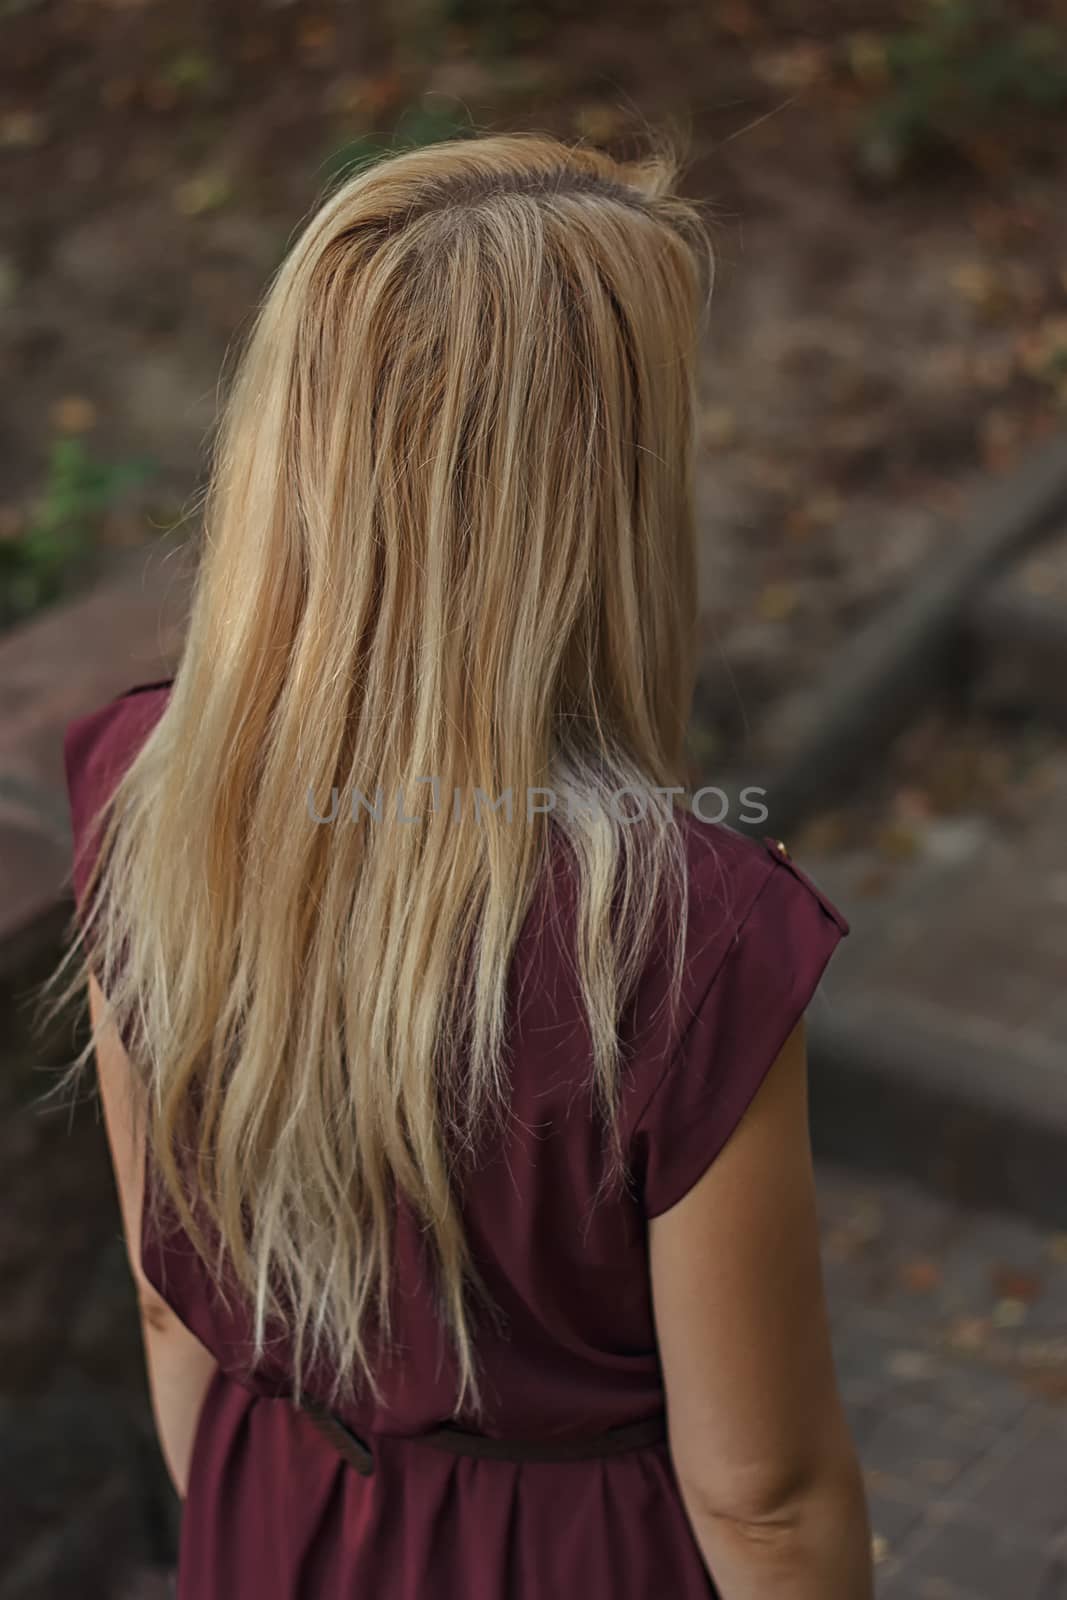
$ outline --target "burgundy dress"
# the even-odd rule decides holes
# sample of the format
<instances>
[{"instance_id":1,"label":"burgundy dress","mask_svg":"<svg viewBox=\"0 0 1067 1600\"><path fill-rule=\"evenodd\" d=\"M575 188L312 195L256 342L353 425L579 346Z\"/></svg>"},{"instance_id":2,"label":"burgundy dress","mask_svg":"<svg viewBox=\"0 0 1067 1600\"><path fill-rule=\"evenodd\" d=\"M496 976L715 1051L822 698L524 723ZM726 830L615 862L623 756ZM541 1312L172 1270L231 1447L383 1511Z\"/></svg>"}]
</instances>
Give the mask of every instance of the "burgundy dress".
<instances>
[{"instance_id":1,"label":"burgundy dress","mask_svg":"<svg viewBox=\"0 0 1067 1600\"><path fill-rule=\"evenodd\" d=\"M810 999L847 922L779 847L686 819L691 899L682 1005L670 1026L665 962L651 960L627 1015L621 1124L633 1179L630 1192L591 1206L602 1170L602 1141L586 1090L590 1053L567 949L567 883L561 871L534 904L518 945L512 981L513 1115L509 1127L463 1183L463 1216L476 1261L506 1321L482 1333L479 1348L488 1413L482 1432L522 1440L594 1434L659 1413L664 1402L650 1294L646 1223L685 1196L724 1146ZM219 1362L198 1423L182 1527L179 1578L180 1600L656 1600L706 1600L716 1592L692 1537L665 1443L606 1458L552 1463L474 1459L446 1454L417 1438L449 1418L456 1378L435 1312L419 1232L401 1206L396 1231L397 1332L404 1354L381 1375L386 1401L353 1405L344 1419L372 1448L374 1472L358 1474L291 1402L284 1347L250 1378L246 1366L248 1326L239 1305L224 1313L188 1241L145 1233L142 1260L149 1279ZM93 848L88 823L166 703L167 684L140 686L69 726L65 748L75 842L75 892L81 895Z\"/></svg>"}]
</instances>

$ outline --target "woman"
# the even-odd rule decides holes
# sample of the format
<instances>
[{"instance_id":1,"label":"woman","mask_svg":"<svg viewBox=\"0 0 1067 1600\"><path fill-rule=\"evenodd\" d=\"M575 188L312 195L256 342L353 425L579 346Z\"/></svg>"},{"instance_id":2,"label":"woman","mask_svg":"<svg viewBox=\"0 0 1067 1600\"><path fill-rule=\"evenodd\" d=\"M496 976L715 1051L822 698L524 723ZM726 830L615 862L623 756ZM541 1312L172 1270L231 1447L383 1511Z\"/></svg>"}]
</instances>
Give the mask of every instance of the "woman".
<instances>
[{"instance_id":1,"label":"woman","mask_svg":"<svg viewBox=\"0 0 1067 1600\"><path fill-rule=\"evenodd\" d=\"M184 1506L178 1592L186 1600L375 1595L384 1600L864 1599L871 1593L862 1483L835 1387L820 1275L806 1115L803 1013L846 922L778 848L704 822L679 805L696 618L690 460L694 352L708 257L695 212L671 193L665 162L626 165L537 136L493 136L400 155L354 177L313 218L268 294L227 410L186 646L174 682L139 686L68 729L66 752L97 1064L163 1451Z\"/></svg>"}]
</instances>

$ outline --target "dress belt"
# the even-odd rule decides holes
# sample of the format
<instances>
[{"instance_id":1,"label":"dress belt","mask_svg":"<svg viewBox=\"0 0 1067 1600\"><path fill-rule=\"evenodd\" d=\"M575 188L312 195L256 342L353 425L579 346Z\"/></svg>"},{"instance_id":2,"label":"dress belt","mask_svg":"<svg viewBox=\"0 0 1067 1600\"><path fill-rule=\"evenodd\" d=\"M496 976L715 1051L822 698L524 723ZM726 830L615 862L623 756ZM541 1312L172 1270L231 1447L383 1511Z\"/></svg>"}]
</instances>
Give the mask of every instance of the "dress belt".
<instances>
[{"instance_id":1,"label":"dress belt","mask_svg":"<svg viewBox=\"0 0 1067 1600\"><path fill-rule=\"evenodd\" d=\"M567 1462L606 1457L652 1446L666 1440L667 1434L665 1414L661 1412L649 1418L609 1430L598 1435L524 1441L500 1439L464 1430L450 1423L421 1434L392 1436L412 1443L423 1444L460 1456L516 1462ZM313 1402L305 1401L301 1408L311 1421L347 1462L363 1475L368 1476L374 1472L374 1458L370 1445L333 1413Z\"/></svg>"}]
</instances>

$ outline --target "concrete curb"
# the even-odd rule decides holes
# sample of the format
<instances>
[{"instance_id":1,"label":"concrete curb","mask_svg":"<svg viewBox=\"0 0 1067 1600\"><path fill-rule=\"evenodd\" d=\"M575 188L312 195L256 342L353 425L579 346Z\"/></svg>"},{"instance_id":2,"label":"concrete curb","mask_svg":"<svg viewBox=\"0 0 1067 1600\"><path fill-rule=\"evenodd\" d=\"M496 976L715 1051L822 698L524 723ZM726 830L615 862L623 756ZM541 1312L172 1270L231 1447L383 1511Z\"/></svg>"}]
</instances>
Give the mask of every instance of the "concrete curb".
<instances>
[{"instance_id":1,"label":"concrete curb","mask_svg":"<svg viewBox=\"0 0 1067 1600\"><path fill-rule=\"evenodd\" d=\"M1016 713L1037 714L1058 729L1067 729L1067 622L1061 602L1042 596L1021 593L1009 585L998 584L981 596L969 619L968 642L974 654L979 691L984 703Z\"/></svg>"},{"instance_id":2,"label":"concrete curb","mask_svg":"<svg viewBox=\"0 0 1067 1600\"><path fill-rule=\"evenodd\" d=\"M1024 826L999 825L981 817L931 820L915 835L914 858L887 864L876 847L811 863L812 875L851 920L852 933L841 947L810 1012L813 1136L822 1156L922 1180L955 1200L986 1208L1014 1210L1053 1226L1067 1228L1067 839L1061 837L1060 819L1067 811L1067 757L1052 770L1053 780Z\"/></svg>"},{"instance_id":3,"label":"concrete curb","mask_svg":"<svg viewBox=\"0 0 1067 1600\"><path fill-rule=\"evenodd\" d=\"M920 1015L836 1001L830 1013L814 1013L809 1024L812 1141L817 1158L842 1163L874 1174L913 1178L947 1198L977 1209L1014 1212L1057 1228L1067 1228L1067 1062L1046 1056L1006 1059L1003 1050L975 1038L965 1059Z\"/></svg>"},{"instance_id":4,"label":"concrete curb","mask_svg":"<svg viewBox=\"0 0 1067 1600\"><path fill-rule=\"evenodd\" d=\"M67 723L138 682L166 676L179 650L188 603L191 569L182 545L163 539L156 545L118 559L106 579L77 600L49 610L36 619L0 637L0 883L0 975L19 968L43 945L55 947L69 910L66 900L70 860L69 822L62 759L62 735Z\"/></svg>"}]
</instances>

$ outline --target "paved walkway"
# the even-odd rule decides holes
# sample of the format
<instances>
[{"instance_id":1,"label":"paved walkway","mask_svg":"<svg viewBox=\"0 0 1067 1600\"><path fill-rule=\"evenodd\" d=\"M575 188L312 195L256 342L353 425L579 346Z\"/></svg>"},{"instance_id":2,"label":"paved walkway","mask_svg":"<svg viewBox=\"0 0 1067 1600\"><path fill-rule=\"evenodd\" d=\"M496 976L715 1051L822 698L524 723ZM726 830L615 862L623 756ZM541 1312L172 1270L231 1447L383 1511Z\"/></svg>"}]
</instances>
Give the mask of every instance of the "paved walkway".
<instances>
[{"instance_id":1,"label":"paved walkway","mask_svg":"<svg viewBox=\"0 0 1067 1600\"><path fill-rule=\"evenodd\" d=\"M1067 1600L1067 1238L1000 1216L968 1213L933 1199L909 1184L866 1181L823 1169L820 1173L825 1262L840 1380L867 1476L877 1560L878 1600Z\"/></svg>"}]
</instances>

